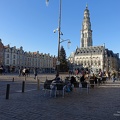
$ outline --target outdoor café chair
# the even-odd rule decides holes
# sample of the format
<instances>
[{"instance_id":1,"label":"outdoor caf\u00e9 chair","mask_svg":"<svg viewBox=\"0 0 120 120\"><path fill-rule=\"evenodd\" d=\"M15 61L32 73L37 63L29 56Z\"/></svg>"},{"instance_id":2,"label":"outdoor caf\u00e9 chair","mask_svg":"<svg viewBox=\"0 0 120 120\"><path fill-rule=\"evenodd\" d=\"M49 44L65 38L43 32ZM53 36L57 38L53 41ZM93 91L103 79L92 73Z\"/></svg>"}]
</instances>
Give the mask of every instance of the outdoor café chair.
<instances>
[{"instance_id":1,"label":"outdoor caf\u00e9 chair","mask_svg":"<svg viewBox=\"0 0 120 120\"><path fill-rule=\"evenodd\" d=\"M51 87L50 86L53 80L46 80L44 84L44 90L43 88L44 92L44 96L45 96L47 91L49 91L50 94L51 92Z\"/></svg>"},{"instance_id":2,"label":"outdoor caf\u00e9 chair","mask_svg":"<svg viewBox=\"0 0 120 120\"><path fill-rule=\"evenodd\" d=\"M63 83L56 83L55 92L54 90L55 99L57 95L57 93L58 91L60 95L60 92L62 92L62 96L64 99L66 85ZM51 93L52 95L52 90Z\"/></svg>"}]
</instances>

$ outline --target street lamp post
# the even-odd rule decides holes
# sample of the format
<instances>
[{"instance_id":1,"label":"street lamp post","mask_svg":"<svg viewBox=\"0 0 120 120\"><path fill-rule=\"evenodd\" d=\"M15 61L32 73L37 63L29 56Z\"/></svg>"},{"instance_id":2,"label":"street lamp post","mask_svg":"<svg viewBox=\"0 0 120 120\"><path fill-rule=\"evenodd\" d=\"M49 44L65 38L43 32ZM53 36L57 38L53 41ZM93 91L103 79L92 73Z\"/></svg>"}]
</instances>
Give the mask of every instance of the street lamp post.
<instances>
[{"instance_id":1,"label":"street lamp post","mask_svg":"<svg viewBox=\"0 0 120 120\"><path fill-rule=\"evenodd\" d=\"M62 34L61 31L61 4L62 0L59 0L59 14L58 27L58 59L57 70L57 74L59 74L59 69L60 61L59 56L60 58L60 39Z\"/></svg>"},{"instance_id":2,"label":"street lamp post","mask_svg":"<svg viewBox=\"0 0 120 120\"><path fill-rule=\"evenodd\" d=\"M55 34L57 30L58 32L58 54L56 66L57 68L57 73L55 74L59 74L59 70L60 60L60 44L65 41L69 41L68 42L69 45L71 43L69 39L63 40L62 38L61 40L61 35L63 35L63 33L61 31L61 12L62 4L62 0L59 0L59 13L58 24L58 28L53 31ZM50 0L46 0L46 5L48 5L49 1Z\"/></svg>"}]
</instances>

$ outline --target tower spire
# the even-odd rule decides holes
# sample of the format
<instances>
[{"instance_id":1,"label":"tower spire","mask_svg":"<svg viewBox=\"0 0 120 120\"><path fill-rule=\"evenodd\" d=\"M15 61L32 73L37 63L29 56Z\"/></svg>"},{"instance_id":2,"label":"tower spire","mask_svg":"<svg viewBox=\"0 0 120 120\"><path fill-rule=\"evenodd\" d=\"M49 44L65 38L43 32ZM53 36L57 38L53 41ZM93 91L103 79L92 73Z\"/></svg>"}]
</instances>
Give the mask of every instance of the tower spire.
<instances>
[{"instance_id":1,"label":"tower spire","mask_svg":"<svg viewBox=\"0 0 120 120\"><path fill-rule=\"evenodd\" d=\"M93 45L92 40L92 32L91 27L90 16L88 8L88 6L86 3L86 9L84 11L84 16L82 25L81 36L81 47L88 47Z\"/></svg>"},{"instance_id":2,"label":"tower spire","mask_svg":"<svg viewBox=\"0 0 120 120\"><path fill-rule=\"evenodd\" d=\"M86 9L88 9L88 4L86 2Z\"/></svg>"}]
</instances>

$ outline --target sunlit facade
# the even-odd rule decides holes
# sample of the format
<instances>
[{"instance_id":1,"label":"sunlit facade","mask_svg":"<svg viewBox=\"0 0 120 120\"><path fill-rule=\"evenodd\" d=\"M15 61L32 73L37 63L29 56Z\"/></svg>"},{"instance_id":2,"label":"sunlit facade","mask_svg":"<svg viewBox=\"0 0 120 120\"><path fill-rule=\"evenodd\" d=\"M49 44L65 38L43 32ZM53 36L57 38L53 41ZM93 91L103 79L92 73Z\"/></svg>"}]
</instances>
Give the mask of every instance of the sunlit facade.
<instances>
[{"instance_id":1,"label":"sunlit facade","mask_svg":"<svg viewBox=\"0 0 120 120\"><path fill-rule=\"evenodd\" d=\"M71 53L70 57L68 59L70 63L70 69L73 70L77 69L81 69L85 68L91 71L96 72L100 69L103 71L110 71L114 70L118 71L119 69L120 64L119 54L117 53L113 53L113 51L109 50L106 47L105 49L105 44L98 46L93 46L92 34L90 18L90 14L88 8L88 6L86 6L86 9L84 11L84 15L83 20L81 33L80 44L81 48L77 47L75 51Z\"/></svg>"},{"instance_id":2,"label":"sunlit facade","mask_svg":"<svg viewBox=\"0 0 120 120\"><path fill-rule=\"evenodd\" d=\"M47 54L39 53L39 51L35 52L27 52L23 50L23 47L17 48L15 47L17 46L11 47L9 46L11 45L6 45L8 46L3 46L3 51L1 52L3 56L4 57L0 57L0 60L3 60L1 64L2 65L3 65L7 73L8 72L18 72L19 68L30 68L30 69L32 73L34 68L38 68L39 72L44 73L42 72L49 73L54 72L55 70L56 63L57 59L56 57L49 54L49 53Z\"/></svg>"}]
</instances>

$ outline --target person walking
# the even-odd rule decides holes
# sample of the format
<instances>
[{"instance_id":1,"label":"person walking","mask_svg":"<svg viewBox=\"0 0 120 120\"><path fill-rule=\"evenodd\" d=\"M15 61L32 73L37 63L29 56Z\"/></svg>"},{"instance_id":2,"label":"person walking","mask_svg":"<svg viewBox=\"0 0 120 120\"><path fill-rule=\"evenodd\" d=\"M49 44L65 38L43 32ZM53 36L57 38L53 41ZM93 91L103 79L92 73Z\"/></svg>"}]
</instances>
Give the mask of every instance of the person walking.
<instances>
[{"instance_id":1,"label":"person walking","mask_svg":"<svg viewBox=\"0 0 120 120\"><path fill-rule=\"evenodd\" d=\"M19 68L19 78L21 76L22 72L22 68Z\"/></svg>"},{"instance_id":2,"label":"person walking","mask_svg":"<svg viewBox=\"0 0 120 120\"><path fill-rule=\"evenodd\" d=\"M114 81L115 83L116 78L116 74L114 70L112 76L113 83Z\"/></svg>"},{"instance_id":3,"label":"person walking","mask_svg":"<svg viewBox=\"0 0 120 120\"><path fill-rule=\"evenodd\" d=\"M38 78L37 77L37 73L38 74L37 68L35 68L34 71L34 79Z\"/></svg>"},{"instance_id":4,"label":"person walking","mask_svg":"<svg viewBox=\"0 0 120 120\"><path fill-rule=\"evenodd\" d=\"M25 76L26 76L25 72L26 70L26 66L22 71L22 75Z\"/></svg>"},{"instance_id":5,"label":"person walking","mask_svg":"<svg viewBox=\"0 0 120 120\"><path fill-rule=\"evenodd\" d=\"M1 65L0 69L0 73L2 76L3 71L3 67Z\"/></svg>"}]
</instances>

